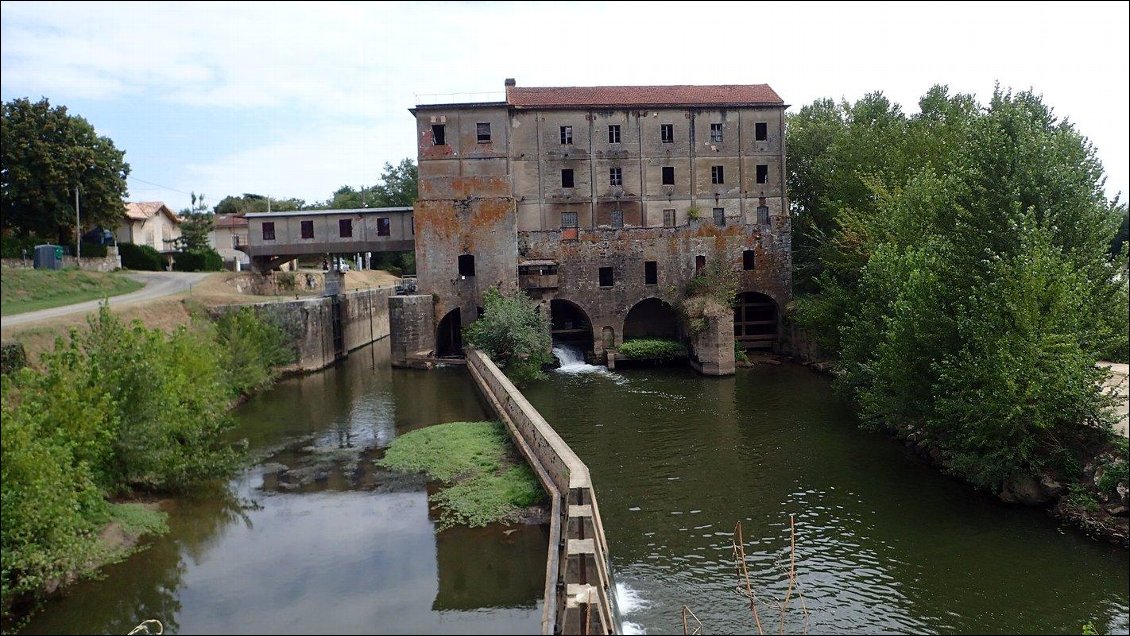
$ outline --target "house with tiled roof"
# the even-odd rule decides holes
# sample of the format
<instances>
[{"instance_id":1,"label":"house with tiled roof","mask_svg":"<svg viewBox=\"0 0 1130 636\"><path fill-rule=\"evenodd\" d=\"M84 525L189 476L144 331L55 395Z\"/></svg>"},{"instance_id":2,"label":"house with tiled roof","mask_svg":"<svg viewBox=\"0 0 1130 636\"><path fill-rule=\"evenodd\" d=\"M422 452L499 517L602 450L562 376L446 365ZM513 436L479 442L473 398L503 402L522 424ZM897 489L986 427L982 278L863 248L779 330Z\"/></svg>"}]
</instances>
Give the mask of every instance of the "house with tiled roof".
<instances>
[{"instance_id":1,"label":"house with tiled roof","mask_svg":"<svg viewBox=\"0 0 1130 636\"><path fill-rule=\"evenodd\" d=\"M160 252L174 252L174 241L181 236L180 219L167 205L160 201L149 202L130 202L125 204L122 218L114 232L117 243L131 243L137 245L148 245Z\"/></svg>"},{"instance_id":2,"label":"house with tiled roof","mask_svg":"<svg viewBox=\"0 0 1130 636\"><path fill-rule=\"evenodd\" d=\"M417 122L419 189L414 211L418 289L434 296L435 349L441 355L460 351L460 328L477 318L486 289L521 290L540 302L551 319L554 340L577 345L589 358L612 362L624 341L652 336L684 341L691 345L692 362L706 374L733 373L735 348L780 349L784 335L778 316L791 299L791 231L785 187L785 101L767 84L555 87L523 87L508 78L502 101L421 103L410 110ZM718 268L732 272L738 283L733 316L711 315L706 330L688 325L677 310L691 281Z\"/></svg>"}]
</instances>

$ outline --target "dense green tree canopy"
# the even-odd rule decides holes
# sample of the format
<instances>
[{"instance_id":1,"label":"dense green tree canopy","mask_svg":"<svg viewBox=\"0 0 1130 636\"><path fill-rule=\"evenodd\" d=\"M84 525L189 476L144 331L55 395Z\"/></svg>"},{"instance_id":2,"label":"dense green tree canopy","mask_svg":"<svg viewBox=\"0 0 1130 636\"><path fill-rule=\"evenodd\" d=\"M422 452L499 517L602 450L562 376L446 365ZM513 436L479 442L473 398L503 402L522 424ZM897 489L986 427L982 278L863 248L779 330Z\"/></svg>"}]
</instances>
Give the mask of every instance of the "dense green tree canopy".
<instances>
[{"instance_id":1,"label":"dense green tree canopy","mask_svg":"<svg viewBox=\"0 0 1130 636\"><path fill-rule=\"evenodd\" d=\"M329 209L350 209L368 207L401 207L414 205L418 195L418 168L411 159L405 158L397 166L386 162L378 184L370 187L362 186L359 190L347 185L335 191L333 197L319 206Z\"/></svg>"},{"instance_id":2,"label":"dense green tree canopy","mask_svg":"<svg viewBox=\"0 0 1130 636\"><path fill-rule=\"evenodd\" d=\"M34 103L25 97L4 104L0 135L2 207L2 229L20 236L32 235L62 238L73 233L75 221L75 187L79 187L82 227L116 227L123 214L123 200L128 194L126 181L130 168L124 160L124 151L118 150L109 138L99 135L83 117L68 114L65 106L52 107L46 98Z\"/></svg>"},{"instance_id":3,"label":"dense green tree canopy","mask_svg":"<svg viewBox=\"0 0 1130 636\"><path fill-rule=\"evenodd\" d=\"M294 198L279 199L251 193L245 193L240 196L228 196L221 200L214 208L214 212L219 215L293 211L307 209L305 200Z\"/></svg>"}]
</instances>

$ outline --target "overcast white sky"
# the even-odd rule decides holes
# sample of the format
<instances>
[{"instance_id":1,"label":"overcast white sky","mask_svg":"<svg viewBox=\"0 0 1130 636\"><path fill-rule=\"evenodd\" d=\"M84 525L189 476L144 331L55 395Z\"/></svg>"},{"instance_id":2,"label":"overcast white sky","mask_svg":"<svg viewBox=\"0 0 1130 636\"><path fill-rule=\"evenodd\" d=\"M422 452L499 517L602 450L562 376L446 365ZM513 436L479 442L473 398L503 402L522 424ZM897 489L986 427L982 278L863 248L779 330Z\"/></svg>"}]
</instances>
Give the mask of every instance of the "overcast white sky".
<instances>
[{"instance_id":1,"label":"overcast white sky","mask_svg":"<svg viewBox=\"0 0 1130 636\"><path fill-rule=\"evenodd\" d=\"M1017 91L1032 88L1094 143L1108 174L1107 195L1128 191L1130 72L1129 3L835 3L793 2L464 3L56 3L4 2L0 7L0 97L43 97L84 117L128 154L131 200L163 200L176 210L189 206L189 192L205 193L212 206L225 195L249 192L314 201L327 199L340 185L372 185L385 163L415 156L414 123L408 111L419 95L501 91L507 76L526 86L768 83L796 110L820 97L855 99L879 89L911 114L931 84L948 84L952 92L971 92L986 104L995 82Z\"/></svg>"}]
</instances>

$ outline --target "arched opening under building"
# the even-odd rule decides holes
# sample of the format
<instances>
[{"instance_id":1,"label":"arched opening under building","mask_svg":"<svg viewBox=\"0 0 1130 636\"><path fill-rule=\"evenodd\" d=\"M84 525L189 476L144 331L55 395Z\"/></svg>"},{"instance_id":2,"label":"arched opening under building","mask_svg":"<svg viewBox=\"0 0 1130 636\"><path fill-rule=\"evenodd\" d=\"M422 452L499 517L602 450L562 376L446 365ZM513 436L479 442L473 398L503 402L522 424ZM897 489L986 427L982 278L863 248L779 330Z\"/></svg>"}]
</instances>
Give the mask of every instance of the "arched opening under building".
<instances>
[{"instance_id":1,"label":"arched opening under building","mask_svg":"<svg viewBox=\"0 0 1130 636\"><path fill-rule=\"evenodd\" d=\"M623 335L625 341L642 338L659 338L673 340L679 340L679 321L677 313L671 305L657 298L647 298L635 304L628 313L625 320Z\"/></svg>"},{"instance_id":2,"label":"arched opening under building","mask_svg":"<svg viewBox=\"0 0 1130 636\"><path fill-rule=\"evenodd\" d=\"M458 307L448 312L441 320L436 330L436 357L461 357L463 353L463 346L461 334L461 313Z\"/></svg>"},{"instance_id":3,"label":"arched opening under building","mask_svg":"<svg viewBox=\"0 0 1130 636\"><path fill-rule=\"evenodd\" d=\"M576 347L586 354L593 351L593 331L591 322L584 310L577 305L567 300L561 299L554 299L550 301L551 335L554 343L568 344Z\"/></svg>"},{"instance_id":4,"label":"arched opening under building","mask_svg":"<svg viewBox=\"0 0 1130 636\"><path fill-rule=\"evenodd\" d=\"M746 292L737 294L734 310L734 340L746 349L772 349L777 341L778 333L778 312L776 303L771 297L757 292Z\"/></svg>"}]
</instances>

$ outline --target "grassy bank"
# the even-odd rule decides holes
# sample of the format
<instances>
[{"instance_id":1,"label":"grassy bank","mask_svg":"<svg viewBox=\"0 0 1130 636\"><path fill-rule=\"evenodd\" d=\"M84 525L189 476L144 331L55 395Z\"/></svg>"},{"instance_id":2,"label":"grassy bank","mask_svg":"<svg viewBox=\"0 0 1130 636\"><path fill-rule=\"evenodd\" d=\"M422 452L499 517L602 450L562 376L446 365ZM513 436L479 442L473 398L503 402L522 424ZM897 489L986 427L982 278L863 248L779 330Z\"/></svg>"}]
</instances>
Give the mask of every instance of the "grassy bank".
<instances>
[{"instance_id":1,"label":"grassy bank","mask_svg":"<svg viewBox=\"0 0 1130 636\"><path fill-rule=\"evenodd\" d=\"M109 273L91 272L74 269L56 270L30 270L4 268L2 272L2 285L0 289L0 315L10 315L45 309L128 293L143 288L142 284L119 273Z\"/></svg>"},{"instance_id":2,"label":"grassy bank","mask_svg":"<svg viewBox=\"0 0 1130 636\"><path fill-rule=\"evenodd\" d=\"M492 522L510 520L520 509L539 503L545 496L532 471L514 449L503 426L497 422L456 422L432 426L410 432L396 439L378 463L387 468L408 472L424 472L432 479L444 482L444 487L431 498L441 508L440 527L444 528L459 524L482 526Z\"/></svg>"}]
</instances>

